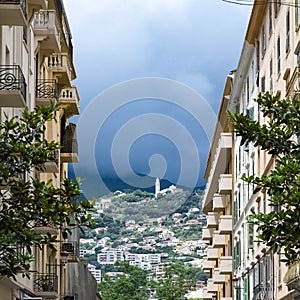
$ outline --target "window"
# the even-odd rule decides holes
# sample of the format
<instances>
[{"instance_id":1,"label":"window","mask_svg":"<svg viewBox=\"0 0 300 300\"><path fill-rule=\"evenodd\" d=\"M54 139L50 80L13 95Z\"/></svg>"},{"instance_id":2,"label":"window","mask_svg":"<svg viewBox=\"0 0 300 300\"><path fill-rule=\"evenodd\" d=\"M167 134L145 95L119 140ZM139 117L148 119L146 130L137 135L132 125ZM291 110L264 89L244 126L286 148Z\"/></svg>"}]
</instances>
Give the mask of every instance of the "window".
<instances>
[{"instance_id":1,"label":"window","mask_svg":"<svg viewBox=\"0 0 300 300\"><path fill-rule=\"evenodd\" d=\"M270 3L269 6L269 36L271 36L272 32L273 22L272 17L273 19L272 12L272 3Z\"/></svg>"},{"instance_id":2,"label":"window","mask_svg":"<svg viewBox=\"0 0 300 300\"><path fill-rule=\"evenodd\" d=\"M249 75L246 80L246 106L248 105L250 96L250 92L249 87L250 89L249 85L250 87L249 79Z\"/></svg>"},{"instance_id":3,"label":"window","mask_svg":"<svg viewBox=\"0 0 300 300\"><path fill-rule=\"evenodd\" d=\"M248 230L248 249L253 249L254 241L254 225L252 216L248 216L247 220Z\"/></svg>"},{"instance_id":4,"label":"window","mask_svg":"<svg viewBox=\"0 0 300 300\"><path fill-rule=\"evenodd\" d=\"M262 27L261 38L261 52L262 56L263 56L266 50L266 30L265 25L264 23Z\"/></svg>"},{"instance_id":5,"label":"window","mask_svg":"<svg viewBox=\"0 0 300 300\"><path fill-rule=\"evenodd\" d=\"M270 75L269 73L270 77L270 93L274 92L273 91L273 61L271 57L270 62L270 67L269 65Z\"/></svg>"},{"instance_id":6,"label":"window","mask_svg":"<svg viewBox=\"0 0 300 300\"><path fill-rule=\"evenodd\" d=\"M264 93L265 93L265 77L264 75L261 79L261 92Z\"/></svg>"},{"instance_id":7,"label":"window","mask_svg":"<svg viewBox=\"0 0 300 300\"><path fill-rule=\"evenodd\" d=\"M300 22L300 1L298 0L296 0L295 3L295 8L296 6L295 12L296 16L295 17L296 22L296 26L299 26Z\"/></svg>"},{"instance_id":8,"label":"window","mask_svg":"<svg viewBox=\"0 0 300 300\"><path fill-rule=\"evenodd\" d=\"M274 9L275 19L278 15L281 4L281 0L274 0Z\"/></svg>"},{"instance_id":9,"label":"window","mask_svg":"<svg viewBox=\"0 0 300 300\"><path fill-rule=\"evenodd\" d=\"M259 72L260 68L260 51L259 53L260 49L260 43L261 42L257 41L256 46L256 72Z\"/></svg>"},{"instance_id":10,"label":"window","mask_svg":"<svg viewBox=\"0 0 300 300\"><path fill-rule=\"evenodd\" d=\"M249 290L249 275L247 274L244 278L243 286L244 288L244 300L248 300L250 299Z\"/></svg>"},{"instance_id":11,"label":"window","mask_svg":"<svg viewBox=\"0 0 300 300\"><path fill-rule=\"evenodd\" d=\"M290 12L289 9L286 15L286 54L289 51L290 47Z\"/></svg>"},{"instance_id":12,"label":"window","mask_svg":"<svg viewBox=\"0 0 300 300\"><path fill-rule=\"evenodd\" d=\"M280 37L278 37L277 42L277 71L278 75L280 73L281 63L280 58L281 60L281 55L280 46L281 42L280 41Z\"/></svg>"}]
</instances>

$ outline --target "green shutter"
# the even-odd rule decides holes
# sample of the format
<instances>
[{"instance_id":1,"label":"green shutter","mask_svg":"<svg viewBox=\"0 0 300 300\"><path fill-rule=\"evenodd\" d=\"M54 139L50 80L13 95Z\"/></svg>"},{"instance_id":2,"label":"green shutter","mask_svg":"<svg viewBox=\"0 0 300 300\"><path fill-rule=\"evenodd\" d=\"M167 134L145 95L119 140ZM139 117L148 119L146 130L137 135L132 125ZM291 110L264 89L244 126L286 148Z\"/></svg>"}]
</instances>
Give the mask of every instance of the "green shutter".
<instances>
[{"instance_id":1,"label":"green shutter","mask_svg":"<svg viewBox=\"0 0 300 300\"><path fill-rule=\"evenodd\" d=\"M248 249L253 249L254 239L254 225L252 216L248 216L247 220L248 226Z\"/></svg>"},{"instance_id":2,"label":"green shutter","mask_svg":"<svg viewBox=\"0 0 300 300\"><path fill-rule=\"evenodd\" d=\"M243 286L244 284L244 300L249 300L249 278L247 274L244 279Z\"/></svg>"}]
</instances>

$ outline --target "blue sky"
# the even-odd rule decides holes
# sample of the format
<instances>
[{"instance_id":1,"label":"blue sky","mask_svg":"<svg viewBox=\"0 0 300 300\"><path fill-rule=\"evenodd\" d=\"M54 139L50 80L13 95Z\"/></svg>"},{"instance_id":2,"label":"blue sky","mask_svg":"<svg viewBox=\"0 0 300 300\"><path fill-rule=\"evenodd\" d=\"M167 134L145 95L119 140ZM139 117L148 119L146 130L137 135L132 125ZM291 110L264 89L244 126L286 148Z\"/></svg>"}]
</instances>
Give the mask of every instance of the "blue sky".
<instances>
[{"instance_id":1,"label":"blue sky","mask_svg":"<svg viewBox=\"0 0 300 300\"><path fill-rule=\"evenodd\" d=\"M76 175L86 178L86 189L91 181L97 182L93 186L100 186L104 177L118 177L125 181L135 182L137 188L142 184L139 174L147 174L165 178L175 183L181 183L191 186L204 183L203 177L210 140L227 73L236 68L244 38L251 8L225 3L219 0L85 0L83 5L81 0L65 0L65 5L72 31L74 48L74 62L77 75L76 83L80 96L81 117L72 118L78 125L79 153L80 163L75 166Z\"/></svg>"}]
</instances>

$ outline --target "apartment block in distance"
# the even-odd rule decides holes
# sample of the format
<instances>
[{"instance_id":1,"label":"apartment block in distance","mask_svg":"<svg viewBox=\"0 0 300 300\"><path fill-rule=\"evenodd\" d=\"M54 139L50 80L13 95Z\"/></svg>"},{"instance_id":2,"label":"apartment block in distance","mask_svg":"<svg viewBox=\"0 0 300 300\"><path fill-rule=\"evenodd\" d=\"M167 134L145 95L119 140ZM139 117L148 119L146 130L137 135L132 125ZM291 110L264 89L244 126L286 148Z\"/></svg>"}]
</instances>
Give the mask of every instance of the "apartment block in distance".
<instances>
[{"instance_id":1,"label":"apartment block in distance","mask_svg":"<svg viewBox=\"0 0 300 300\"><path fill-rule=\"evenodd\" d=\"M6 113L9 117L20 115L26 105L31 111L37 106L45 106L54 103L61 102L60 110L56 112L55 119L47 122L44 137L49 141L53 140L61 143L62 147L46 164L42 172L33 171L33 175L44 181L52 180L55 186L59 187L62 180L68 176L68 163L78 162L78 147L76 137L76 125L69 122L69 118L79 114L79 98L76 87L71 83L76 77L73 61L73 49L71 32L62 0L0 0L0 114L2 119ZM58 299L79 300L76 294L72 293L71 285L78 285L78 282L72 282L68 271L70 264L75 265L79 263L79 245L78 240L69 240L63 238L60 230L48 224L36 224L36 230L42 234L50 233L57 236L60 241L53 250L47 246L33 248L35 259L32 265L32 273L29 280L18 275L16 280L3 277L0 280L0 300L41 299ZM93 297L83 298L89 300L96 299L96 289Z\"/></svg>"}]
</instances>

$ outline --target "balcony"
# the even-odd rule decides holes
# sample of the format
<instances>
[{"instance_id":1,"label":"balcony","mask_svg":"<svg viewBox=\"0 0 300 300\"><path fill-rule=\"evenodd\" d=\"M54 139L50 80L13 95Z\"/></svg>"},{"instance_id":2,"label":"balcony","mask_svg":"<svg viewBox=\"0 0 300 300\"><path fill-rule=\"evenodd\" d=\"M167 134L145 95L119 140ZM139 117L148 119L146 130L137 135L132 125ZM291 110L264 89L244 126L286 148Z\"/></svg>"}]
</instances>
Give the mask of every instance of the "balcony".
<instances>
[{"instance_id":1,"label":"balcony","mask_svg":"<svg viewBox=\"0 0 300 300\"><path fill-rule=\"evenodd\" d=\"M71 163L77 162L79 161L78 156L78 146L76 134L76 124L70 123L66 128L62 138L62 147L60 153L61 162L66 163Z\"/></svg>"},{"instance_id":2,"label":"balcony","mask_svg":"<svg viewBox=\"0 0 300 300\"><path fill-rule=\"evenodd\" d=\"M204 287L203 290L203 295L202 299L204 300L208 300L213 299L213 294L208 292L207 287Z\"/></svg>"},{"instance_id":3,"label":"balcony","mask_svg":"<svg viewBox=\"0 0 300 300\"><path fill-rule=\"evenodd\" d=\"M62 297L61 300L79 300L78 296L79 295L75 293L73 297L73 295L71 296L72 295L67 295Z\"/></svg>"},{"instance_id":4,"label":"balcony","mask_svg":"<svg viewBox=\"0 0 300 300\"><path fill-rule=\"evenodd\" d=\"M221 174L219 180L219 194L227 194L231 193L232 189L232 174Z\"/></svg>"},{"instance_id":5,"label":"balcony","mask_svg":"<svg viewBox=\"0 0 300 300\"><path fill-rule=\"evenodd\" d=\"M226 275L222 275L220 274L220 270L219 268L215 268L214 270L213 281L215 284L224 284L226 281Z\"/></svg>"},{"instance_id":6,"label":"balcony","mask_svg":"<svg viewBox=\"0 0 300 300\"><path fill-rule=\"evenodd\" d=\"M0 107L25 107L26 103L26 91L27 87L26 85L25 78L21 69L19 65L0 65Z\"/></svg>"},{"instance_id":7,"label":"balcony","mask_svg":"<svg viewBox=\"0 0 300 300\"><path fill-rule=\"evenodd\" d=\"M51 103L55 104L58 100L58 87L55 80L45 80L41 79L43 80L37 80L36 87L36 105L39 106L47 106L51 105Z\"/></svg>"},{"instance_id":8,"label":"balcony","mask_svg":"<svg viewBox=\"0 0 300 300\"><path fill-rule=\"evenodd\" d=\"M207 258L208 262L210 260L218 260L219 256L219 249L215 248L211 247L213 246L208 246L207 253Z\"/></svg>"},{"instance_id":9,"label":"balcony","mask_svg":"<svg viewBox=\"0 0 300 300\"><path fill-rule=\"evenodd\" d=\"M59 27L57 22L55 10L40 10L34 13L34 20L33 25L35 36L35 40L42 50L47 50L51 53L56 52L61 52L60 40L60 36Z\"/></svg>"},{"instance_id":10,"label":"balcony","mask_svg":"<svg viewBox=\"0 0 300 300\"><path fill-rule=\"evenodd\" d=\"M218 292L219 288L218 284L215 284L213 280L214 279L209 278L211 279L208 279L207 284L207 291L210 293L214 293Z\"/></svg>"},{"instance_id":11,"label":"balcony","mask_svg":"<svg viewBox=\"0 0 300 300\"><path fill-rule=\"evenodd\" d=\"M71 242L69 242L63 243L61 245L60 253L62 258L63 256L66 261L67 262L79 262L80 258L79 259L80 254L79 247L79 243L75 241Z\"/></svg>"},{"instance_id":12,"label":"balcony","mask_svg":"<svg viewBox=\"0 0 300 300\"><path fill-rule=\"evenodd\" d=\"M49 234L57 236L59 234L59 230L58 229L51 220L36 220L34 226L34 231L42 235L46 235Z\"/></svg>"},{"instance_id":13,"label":"balcony","mask_svg":"<svg viewBox=\"0 0 300 300\"><path fill-rule=\"evenodd\" d=\"M59 100L61 104L61 107L64 111L66 118L69 118L74 115L78 115L80 114L79 103L79 97L76 86L72 86L71 88L63 89L61 91L60 95Z\"/></svg>"},{"instance_id":14,"label":"balcony","mask_svg":"<svg viewBox=\"0 0 300 300\"><path fill-rule=\"evenodd\" d=\"M208 259L206 258L204 259L203 260L202 265L202 269L205 270L211 271L209 270L213 269L213 261L206 260Z\"/></svg>"},{"instance_id":15,"label":"balcony","mask_svg":"<svg viewBox=\"0 0 300 300\"><path fill-rule=\"evenodd\" d=\"M41 9L46 9L47 5L47 0L27 0L28 6L32 6L37 7Z\"/></svg>"},{"instance_id":16,"label":"balcony","mask_svg":"<svg viewBox=\"0 0 300 300\"><path fill-rule=\"evenodd\" d=\"M52 273L49 274L45 273L46 274L40 273L36 273L34 277L33 285L33 289L35 294L37 297L41 297L53 299L57 299L58 293L58 277L56 274Z\"/></svg>"},{"instance_id":17,"label":"balcony","mask_svg":"<svg viewBox=\"0 0 300 300\"><path fill-rule=\"evenodd\" d=\"M212 158L212 162L210 172L207 183L203 198L204 200L204 212L211 210L212 202L213 195L218 191L218 179L220 175L224 173L227 167L228 161L230 158L232 146L232 133L221 133L221 134L215 153L214 157Z\"/></svg>"},{"instance_id":18,"label":"balcony","mask_svg":"<svg viewBox=\"0 0 300 300\"><path fill-rule=\"evenodd\" d=\"M59 164L59 151L56 149L55 149L52 156L48 158L50 159L46 162L42 171L44 173L58 173L59 169L58 162Z\"/></svg>"},{"instance_id":19,"label":"balcony","mask_svg":"<svg viewBox=\"0 0 300 300\"><path fill-rule=\"evenodd\" d=\"M212 244L214 248L220 248L224 247L227 243L226 242L226 237L225 235L221 235L219 231L215 231L213 235L213 239Z\"/></svg>"},{"instance_id":20,"label":"balcony","mask_svg":"<svg viewBox=\"0 0 300 300\"><path fill-rule=\"evenodd\" d=\"M73 69L69 61L68 54L64 53L57 53L50 55L47 60L47 64L49 69L53 74L53 75L57 77L60 84L61 85L70 86L71 84L70 82L75 78Z\"/></svg>"},{"instance_id":21,"label":"balcony","mask_svg":"<svg viewBox=\"0 0 300 300\"><path fill-rule=\"evenodd\" d=\"M219 219L219 214L217 213L212 212L208 212L207 217L207 228L216 228L218 227Z\"/></svg>"},{"instance_id":22,"label":"balcony","mask_svg":"<svg viewBox=\"0 0 300 300\"><path fill-rule=\"evenodd\" d=\"M224 216L220 216L219 223L219 230L220 234L231 234L232 232L232 225L233 227L232 220L232 216L230 215L222 215Z\"/></svg>"},{"instance_id":23,"label":"balcony","mask_svg":"<svg viewBox=\"0 0 300 300\"><path fill-rule=\"evenodd\" d=\"M27 22L26 0L0 0L0 25L17 26L26 26Z\"/></svg>"},{"instance_id":24,"label":"balcony","mask_svg":"<svg viewBox=\"0 0 300 300\"><path fill-rule=\"evenodd\" d=\"M60 23L62 29L63 35L62 42L63 51L67 51L72 59L73 59L73 50L72 37L69 24L68 21L68 19L65 12L62 0L55 0L56 10L57 8L58 14L58 19Z\"/></svg>"},{"instance_id":25,"label":"balcony","mask_svg":"<svg viewBox=\"0 0 300 300\"><path fill-rule=\"evenodd\" d=\"M232 274L232 256L221 256L220 259L220 274L222 274L227 275Z\"/></svg>"},{"instance_id":26,"label":"balcony","mask_svg":"<svg viewBox=\"0 0 300 300\"><path fill-rule=\"evenodd\" d=\"M215 228L203 228L202 231L202 239L206 241L211 241L213 236L213 232L215 231Z\"/></svg>"},{"instance_id":27,"label":"balcony","mask_svg":"<svg viewBox=\"0 0 300 300\"><path fill-rule=\"evenodd\" d=\"M298 65L294 70L294 71L290 79L287 83L286 90L286 97L288 97L292 99L294 99L296 95L299 95L300 89L300 68Z\"/></svg>"},{"instance_id":28,"label":"balcony","mask_svg":"<svg viewBox=\"0 0 300 300\"><path fill-rule=\"evenodd\" d=\"M212 211L215 212L221 212L225 211L225 197L223 195L215 194L214 195L212 201L213 199L213 206Z\"/></svg>"},{"instance_id":29,"label":"balcony","mask_svg":"<svg viewBox=\"0 0 300 300\"><path fill-rule=\"evenodd\" d=\"M285 275L284 276L283 281L287 286L289 290L298 289L298 288L300 285L300 262L298 261L297 261L289 266L288 265L288 269Z\"/></svg>"}]
</instances>

